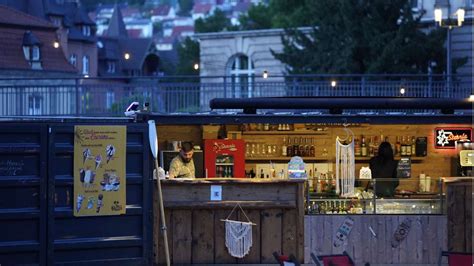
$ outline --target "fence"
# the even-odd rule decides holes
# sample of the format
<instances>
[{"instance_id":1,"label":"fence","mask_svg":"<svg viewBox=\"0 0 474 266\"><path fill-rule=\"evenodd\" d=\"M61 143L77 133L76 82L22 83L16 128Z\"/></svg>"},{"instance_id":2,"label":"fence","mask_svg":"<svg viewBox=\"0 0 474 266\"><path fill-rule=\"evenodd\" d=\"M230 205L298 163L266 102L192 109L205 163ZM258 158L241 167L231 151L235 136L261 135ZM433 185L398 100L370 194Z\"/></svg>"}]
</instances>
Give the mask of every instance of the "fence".
<instances>
[{"instance_id":1,"label":"fence","mask_svg":"<svg viewBox=\"0 0 474 266\"><path fill-rule=\"evenodd\" d=\"M276 76L267 78L257 77L216 76L212 77L133 77L107 79L103 78L53 79L0 79L0 116L27 116L31 115L64 116L122 116L125 109L132 101L150 102L151 110L155 112L172 113L209 112L209 100L216 98L284 97L345 96L386 97L418 97L465 98L472 94L472 77L452 76L451 87L447 87L446 76L428 75L300 75L298 76Z\"/></svg>"}]
</instances>

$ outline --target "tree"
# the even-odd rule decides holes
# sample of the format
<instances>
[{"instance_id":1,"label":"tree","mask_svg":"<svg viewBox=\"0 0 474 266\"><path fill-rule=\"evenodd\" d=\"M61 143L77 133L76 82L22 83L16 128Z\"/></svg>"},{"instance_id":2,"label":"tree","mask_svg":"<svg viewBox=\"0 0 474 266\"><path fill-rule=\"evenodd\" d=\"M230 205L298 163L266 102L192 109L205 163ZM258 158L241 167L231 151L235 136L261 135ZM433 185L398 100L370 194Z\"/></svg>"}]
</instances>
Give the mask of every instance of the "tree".
<instances>
[{"instance_id":1,"label":"tree","mask_svg":"<svg viewBox=\"0 0 474 266\"><path fill-rule=\"evenodd\" d=\"M272 52L276 58L288 65L288 72L293 74L312 73L426 73L430 62L436 62L435 73L441 73L445 64L443 44L445 38L443 30L434 30L427 34L420 31L420 18L414 18L408 0L394 0L390 1L380 0L348 0L304 1L302 7L285 6L281 1L273 1L275 10L281 10L286 9L290 11L289 18L297 17L298 23L309 23L314 28L310 34L305 34L295 28L294 21L281 16L282 12L276 12L273 21L281 25L286 25L286 37L282 37L284 47L281 53Z\"/></svg>"},{"instance_id":2,"label":"tree","mask_svg":"<svg viewBox=\"0 0 474 266\"><path fill-rule=\"evenodd\" d=\"M194 69L194 64L199 63L199 42L195 41L188 37L177 47L179 59L176 69L176 73L179 75L197 75L200 73Z\"/></svg>"},{"instance_id":3,"label":"tree","mask_svg":"<svg viewBox=\"0 0 474 266\"><path fill-rule=\"evenodd\" d=\"M195 21L195 32L199 33L214 32L219 32L225 30L232 30L236 28L232 26L232 25L230 21L226 16L224 12L217 8L213 15L210 16L204 19L200 18Z\"/></svg>"},{"instance_id":4,"label":"tree","mask_svg":"<svg viewBox=\"0 0 474 266\"><path fill-rule=\"evenodd\" d=\"M199 62L199 43L188 37L180 44L178 48L178 52L179 60L176 69L176 73L179 75L197 75L200 73L194 69L194 64ZM199 19L195 21L195 32L199 33L212 32L218 32L223 30L236 29L232 26L230 21L221 10L217 9L212 16L205 19Z\"/></svg>"},{"instance_id":5,"label":"tree","mask_svg":"<svg viewBox=\"0 0 474 266\"><path fill-rule=\"evenodd\" d=\"M182 16L189 16L189 14L193 7L193 0L178 0L179 5L180 9L179 13L178 14Z\"/></svg>"},{"instance_id":6,"label":"tree","mask_svg":"<svg viewBox=\"0 0 474 266\"><path fill-rule=\"evenodd\" d=\"M272 17L271 10L268 5L261 4L256 5L252 5L249 9L247 13L239 17L240 27L241 30L248 30L267 29L272 28Z\"/></svg>"}]
</instances>

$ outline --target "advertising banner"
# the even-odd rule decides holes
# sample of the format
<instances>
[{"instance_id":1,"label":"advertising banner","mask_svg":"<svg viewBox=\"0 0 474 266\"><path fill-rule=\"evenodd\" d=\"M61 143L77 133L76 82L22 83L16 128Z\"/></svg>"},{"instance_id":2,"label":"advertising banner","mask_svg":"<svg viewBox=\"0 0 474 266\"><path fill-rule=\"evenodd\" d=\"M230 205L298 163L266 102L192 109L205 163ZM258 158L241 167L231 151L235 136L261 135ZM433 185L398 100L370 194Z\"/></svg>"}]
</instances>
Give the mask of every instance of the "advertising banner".
<instances>
[{"instance_id":1,"label":"advertising banner","mask_svg":"<svg viewBox=\"0 0 474 266\"><path fill-rule=\"evenodd\" d=\"M126 200L126 126L75 126L74 143L74 216L91 216L114 215L125 214Z\"/></svg>"}]
</instances>

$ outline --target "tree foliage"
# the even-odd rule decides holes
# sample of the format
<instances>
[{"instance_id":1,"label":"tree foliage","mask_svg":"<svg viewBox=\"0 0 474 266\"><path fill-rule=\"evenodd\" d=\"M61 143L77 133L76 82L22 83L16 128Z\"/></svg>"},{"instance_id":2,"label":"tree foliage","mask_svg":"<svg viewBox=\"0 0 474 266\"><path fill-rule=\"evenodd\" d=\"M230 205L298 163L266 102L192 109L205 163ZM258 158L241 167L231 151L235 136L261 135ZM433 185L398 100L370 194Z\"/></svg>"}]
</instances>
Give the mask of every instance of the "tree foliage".
<instances>
[{"instance_id":1,"label":"tree foliage","mask_svg":"<svg viewBox=\"0 0 474 266\"><path fill-rule=\"evenodd\" d=\"M188 37L177 47L179 59L176 69L176 73L179 75L197 75L200 73L194 69L194 64L199 62L199 42L195 41Z\"/></svg>"},{"instance_id":2,"label":"tree foliage","mask_svg":"<svg viewBox=\"0 0 474 266\"><path fill-rule=\"evenodd\" d=\"M213 15L210 16L206 18L200 18L195 21L195 32L199 33L216 32L222 31L225 30L231 30L235 29L232 25L229 19L228 19L223 11L217 8Z\"/></svg>"},{"instance_id":3,"label":"tree foliage","mask_svg":"<svg viewBox=\"0 0 474 266\"><path fill-rule=\"evenodd\" d=\"M293 21L284 17L278 11L272 21L281 25L287 25L286 36L282 37L284 48L281 53L273 52L274 56L288 66L288 73L422 73L426 73L431 62L436 62L435 73L441 73L445 64L445 52L443 46L445 38L445 30L434 30L427 34L423 33L420 29L420 18L414 18L408 0L367 0L363 1L353 0L299 1L305 3L300 7L291 7L281 1L276 0L271 2L275 4L279 10L290 10L289 18L308 16L305 18L299 18L300 22L313 27L311 33L307 34L293 28L304 24L295 25Z\"/></svg>"}]
</instances>

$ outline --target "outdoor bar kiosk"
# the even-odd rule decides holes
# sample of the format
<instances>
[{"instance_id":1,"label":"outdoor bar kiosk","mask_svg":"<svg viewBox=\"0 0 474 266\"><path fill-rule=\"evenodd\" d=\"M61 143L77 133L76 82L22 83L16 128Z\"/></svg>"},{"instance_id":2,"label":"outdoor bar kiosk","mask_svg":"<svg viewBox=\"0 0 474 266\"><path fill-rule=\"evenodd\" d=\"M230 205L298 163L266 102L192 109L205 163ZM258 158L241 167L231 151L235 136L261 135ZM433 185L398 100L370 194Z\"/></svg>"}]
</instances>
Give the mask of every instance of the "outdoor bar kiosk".
<instances>
[{"instance_id":1,"label":"outdoor bar kiosk","mask_svg":"<svg viewBox=\"0 0 474 266\"><path fill-rule=\"evenodd\" d=\"M330 112L279 112L256 114L253 105L265 109L277 109L274 98L267 102L244 102L238 105L224 101L222 106L210 104L215 109L243 109L244 113L219 113L192 115L139 114L137 120L152 119L157 124L159 150L175 149L172 144L176 141L192 141L197 149L203 150L205 160L209 154L219 149L234 149L234 154L221 150L211 163L203 162L204 178L161 180L171 263L242 264L278 263L274 255L286 255L302 263L314 263L313 258L321 259L326 255L347 254L356 265L373 264L437 264L442 251L452 251L461 236L472 235L472 227L466 226L459 231L450 221L449 213L460 206L457 200L447 194L449 184L460 178L472 180L466 173L469 164L459 167L461 157L472 152L468 147L461 153L457 143L472 141L472 123L470 103L462 99L448 101L431 99L401 101L361 99L356 103L343 99L330 99L331 104L317 101L319 108L328 108ZM397 163L396 179L372 178L368 171L370 159L377 155L379 143L390 142ZM241 258L232 254L226 239L226 220L251 222L252 243ZM154 239L155 263L164 264L163 242L160 232L158 204L155 205ZM294 159L304 161L302 175L291 175ZM467 236L460 251L472 253L471 237ZM351 109L377 109L369 113L345 113L343 107ZM302 108L315 103L292 101L293 108ZM392 193L384 194L377 190L385 188L387 183L394 184ZM465 189L459 201L468 202L472 196ZM343 147L352 147L352 153L345 157L340 156ZM239 143L244 150L237 152L231 143ZM387 108L408 110L401 112L384 112ZM237 168L243 167L243 174L234 177ZM465 213L462 224L468 224L469 217ZM418 113L409 109L431 109ZM244 158L243 164L234 159L240 156ZM463 203L464 213L471 207Z\"/></svg>"}]
</instances>

